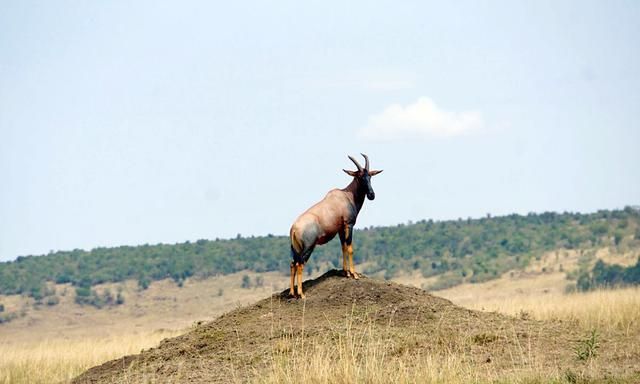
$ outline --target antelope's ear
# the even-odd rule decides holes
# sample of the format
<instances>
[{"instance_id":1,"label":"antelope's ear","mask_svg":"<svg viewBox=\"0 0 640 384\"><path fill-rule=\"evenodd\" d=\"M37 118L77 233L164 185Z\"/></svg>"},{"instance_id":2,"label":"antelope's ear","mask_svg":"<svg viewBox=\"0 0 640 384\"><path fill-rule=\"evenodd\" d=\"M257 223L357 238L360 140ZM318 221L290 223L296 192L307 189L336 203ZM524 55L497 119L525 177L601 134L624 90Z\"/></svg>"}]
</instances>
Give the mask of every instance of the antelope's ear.
<instances>
[{"instance_id":1,"label":"antelope's ear","mask_svg":"<svg viewBox=\"0 0 640 384\"><path fill-rule=\"evenodd\" d=\"M344 172L353 177L355 177L359 174L358 173L357 171L352 171L343 169Z\"/></svg>"},{"instance_id":2,"label":"antelope's ear","mask_svg":"<svg viewBox=\"0 0 640 384\"><path fill-rule=\"evenodd\" d=\"M369 175L372 176L374 176L384 171L382 170L372 170L374 171L369 171Z\"/></svg>"}]
</instances>

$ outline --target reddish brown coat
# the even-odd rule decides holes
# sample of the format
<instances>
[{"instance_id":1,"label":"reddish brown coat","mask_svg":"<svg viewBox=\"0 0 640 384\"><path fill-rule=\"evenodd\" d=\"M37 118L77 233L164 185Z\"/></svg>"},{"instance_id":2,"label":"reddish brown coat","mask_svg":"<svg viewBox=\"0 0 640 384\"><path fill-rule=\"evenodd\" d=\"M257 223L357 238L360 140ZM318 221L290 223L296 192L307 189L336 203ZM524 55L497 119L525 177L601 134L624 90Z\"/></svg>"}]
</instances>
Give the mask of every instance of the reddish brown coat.
<instances>
[{"instance_id":1,"label":"reddish brown coat","mask_svg":"<svg viewBox=\"0 0 640 384\"><path fill-rule=\"evenodd\" d=\"M363 205L365 196L371 200L375 199L375 194L371 186L370 178L383 171L369 171L369 159L363 154L367 164L363 168L356 160L349 156L357 167L358 171L344 171L354 177L351 183L344 189L334 189L328 192L324 199L312 206L297 218L290 229L291 251L293 259L291 266L291 281L290 294L294 295L295 276L298 275L298 291L301 297L304 297L302 290L302 276L304 265L308 260L316 245L321 245L331 241L337 233L341 240L343 255L343 271L347 277L359 278L353 267L353 258L352 235L357 216Z\"/></svg>"}]
</instances>

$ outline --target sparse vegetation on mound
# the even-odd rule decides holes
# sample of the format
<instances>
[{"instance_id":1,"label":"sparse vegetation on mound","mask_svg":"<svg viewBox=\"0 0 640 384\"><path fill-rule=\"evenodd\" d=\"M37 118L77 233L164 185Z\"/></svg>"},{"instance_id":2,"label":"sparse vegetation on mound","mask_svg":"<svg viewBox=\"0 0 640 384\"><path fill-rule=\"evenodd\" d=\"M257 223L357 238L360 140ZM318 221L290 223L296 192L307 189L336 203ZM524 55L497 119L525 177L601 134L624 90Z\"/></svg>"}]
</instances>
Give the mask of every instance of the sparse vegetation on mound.
<instances>
[{"instance_id":1,"label":"sparse vegetation on mound","mask_svg":"<svg viewBox=\"0 0 640 384\"><path fill-rule=\"evenodd\" d=\"M209 323L199 324L186 334L164 341L157 347L94 367L75 379L74 383L187 382L389 382L480 382L496 380L526 382L576 382L607 377L637 379L640 351L637 345L638 330L622 335L612 332L599 334L597 352L580 361L576 356L579 347L589 335L570 321L538 321L526 316L519 318L464 309L419 289L379 280L364 278L358 281L343 278L338 271L331 271L317 279L305 282L306 300L290 299L286 290L250 306L234 310Z\"/></svg>"}]
</instances>

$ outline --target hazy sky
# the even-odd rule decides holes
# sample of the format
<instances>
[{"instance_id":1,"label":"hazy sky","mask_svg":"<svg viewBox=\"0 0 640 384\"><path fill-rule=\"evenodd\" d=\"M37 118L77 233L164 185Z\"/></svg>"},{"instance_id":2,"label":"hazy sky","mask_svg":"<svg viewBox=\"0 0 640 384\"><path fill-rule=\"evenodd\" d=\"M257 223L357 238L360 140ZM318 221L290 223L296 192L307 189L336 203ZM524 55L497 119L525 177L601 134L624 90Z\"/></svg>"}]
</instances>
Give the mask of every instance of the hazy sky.
<instances>
[{"instance_id":1,"label":"hazy sky","mask_svg":"<svg viewBox=\"0 0 640 384\"><path fill-rule=\"evenodd\" d=\"M467 2L316 2L4 1L0 3L0 260L57 250L232 237L236 235L286 234L295 217L333 188L350 182L341 169L353 167L346 154L368 153L373 168L385 170L372 180L377 200L366 202L356 227L393 224L426 218L447 219L546 211L593 211L640 203L640 1Z\"/></svg>"}]
</instances>

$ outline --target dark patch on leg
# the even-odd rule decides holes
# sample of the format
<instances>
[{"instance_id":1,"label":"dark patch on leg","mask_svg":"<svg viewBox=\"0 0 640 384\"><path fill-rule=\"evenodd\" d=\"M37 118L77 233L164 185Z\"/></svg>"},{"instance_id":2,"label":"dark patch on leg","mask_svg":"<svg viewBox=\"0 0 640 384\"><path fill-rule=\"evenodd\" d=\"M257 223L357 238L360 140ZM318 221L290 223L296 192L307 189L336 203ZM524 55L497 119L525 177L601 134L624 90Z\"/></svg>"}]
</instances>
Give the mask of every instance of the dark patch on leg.
<instances>
[{"instance_id":1,"label":"dark patch on leg","mask_svg":"<svg viewBox=\"0 0 640 384\"><path fill-rule=\"evenodd\" d=\"M315 247L315 244L309 247L304 250L301 256L303 261L304 262L300 263L304 265L309 259Z\"/></svg>"},{"instance_id":2,"label":"dark patch on leg","mask_svg":"<svg viewBox=\"0 0 640 384\"><path fill-rule=\"evenodd\" d=\"M340 239L342 244L343 266L343 275L348 278L352 277L357 278L352 272L352 268L349 263L351 259L349 253L352 247L351 243L353 238L353 224L348 224L343 227L340 231Z\"/></svg>"},{"instance_id":3,"label":"dark patch on leg","mask_svg":"<svg viewBox=\"0 0 640 384\"><path fill-rule=\"evenodd\" d=\"M351 224L347 225L345 233L346 232L347 232L346 236L345 241L348 246L352 244L353 234L353 226L354 225Z\"/></svg>"}]
</instances>

